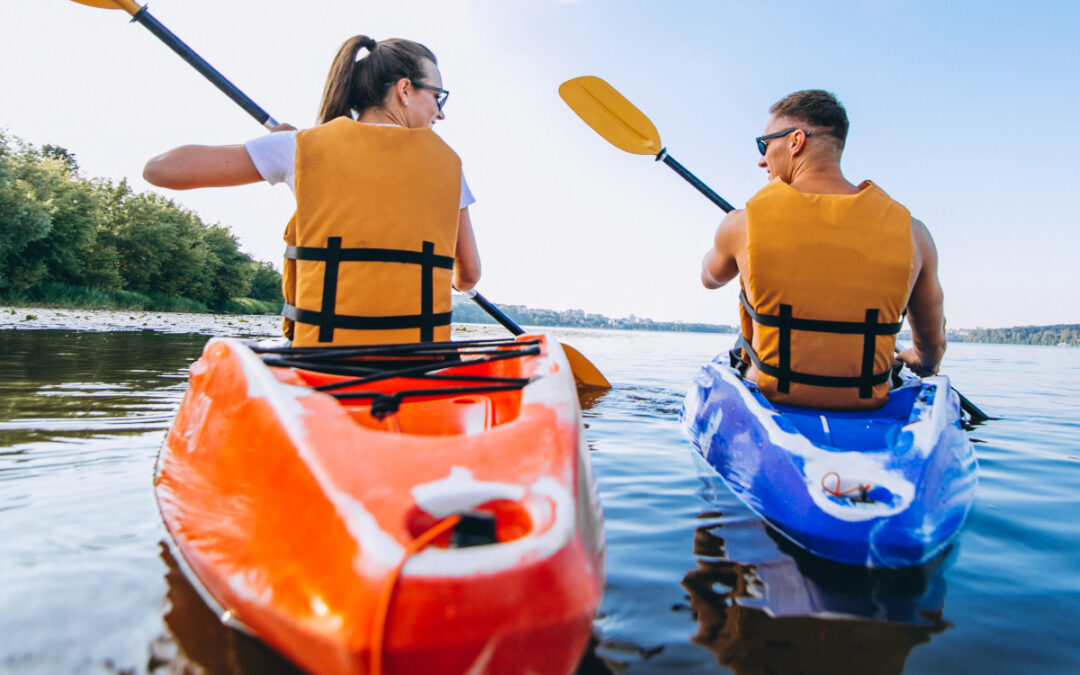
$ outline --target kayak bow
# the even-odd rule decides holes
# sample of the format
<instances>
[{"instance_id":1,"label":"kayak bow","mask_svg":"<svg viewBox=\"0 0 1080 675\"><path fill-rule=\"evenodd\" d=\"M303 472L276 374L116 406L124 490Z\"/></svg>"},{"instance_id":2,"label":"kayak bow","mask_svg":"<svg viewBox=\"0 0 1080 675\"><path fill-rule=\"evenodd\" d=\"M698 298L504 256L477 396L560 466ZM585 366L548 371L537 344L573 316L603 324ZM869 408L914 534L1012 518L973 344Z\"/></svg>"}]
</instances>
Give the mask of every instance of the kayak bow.
<instances>
[{"instance_id":1,"label":"kayak bow","mask_svg":"<svg viewBox=\"0 0 1080 675\"><path fill-rule=\"evenodd\" d=\"M158 458L155 491L163 518L187 574L223 620L246 629L311 672L328 673L385 672L571 672L585 648L603 588L604 554L599 504L583 437L574 379L559 344L544 336L523 336L519 339L327 349L254 349L236 340L213 339L191 368L190 386Z\"/></svg>"},{"instance_id":2,"label":"kayak bow","mask_svg":"<svg viewBox=\"0 0 1080 675\"><path fill-rule=\"evenodd\" d=\"M945 376L910 378L891 392L887 404L878 410L849 412L802 408L770 403L757 388L727 364L727 353L702 368L685 398L681 421L693 445L743 502L795 544L823 558L859 566L899 568L922 564L943 550L958 533L972 507L977 480L975 451L964 431L958 399Z\"/></svg>"}]
</instances>

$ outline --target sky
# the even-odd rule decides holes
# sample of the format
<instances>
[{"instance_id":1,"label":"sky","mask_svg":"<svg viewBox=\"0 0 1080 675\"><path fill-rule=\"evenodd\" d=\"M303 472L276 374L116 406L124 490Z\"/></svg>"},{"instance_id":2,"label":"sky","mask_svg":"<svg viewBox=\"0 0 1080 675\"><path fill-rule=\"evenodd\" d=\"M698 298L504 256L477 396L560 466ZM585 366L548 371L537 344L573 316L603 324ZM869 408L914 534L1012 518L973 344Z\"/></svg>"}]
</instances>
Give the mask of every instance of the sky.
<instances>
[{"instance_id":1,"label":"sky","mask_svg":"<svg viewBox=\"0 0 1080 675\"><path fill-rule=\"evenodd\" d=\"M478 290L495 303L663 320L737 324L737 284L709 292L699 285L700 263L723 213L664 165L615 149L578 119L557 95L561 81L590 74L607 80L652 120L670 154L730 202L739 207L767 182L752 139L763 132L770 104L796 89L819 88L834 92L846 107L852 124L842 166L849 181L873 180L927 225L937 245L950 329L1080 323L1080 218L1076 204L1080 98L1080 4L1066 0L1020 3L997 0L840 0L813 3L776 0L318 0L154 0L151 13L277 119L302 127L314 124L327 69L341 42L355 34L413 39L433 48L450 98L436 131L457 151L477 201L470 209L484 268ZM146 159L180 144L236 144L265 133L257 123L124 12L95 9L67 0L0 0L0 128L35 145L59 144L75 154L85 176L125 179L138 191L153 190L234 231L244 251L279 265L283 228L295 206L288 187L263 185L178 192L153 188L140 178Z\"/></svg>"}]
</instances>

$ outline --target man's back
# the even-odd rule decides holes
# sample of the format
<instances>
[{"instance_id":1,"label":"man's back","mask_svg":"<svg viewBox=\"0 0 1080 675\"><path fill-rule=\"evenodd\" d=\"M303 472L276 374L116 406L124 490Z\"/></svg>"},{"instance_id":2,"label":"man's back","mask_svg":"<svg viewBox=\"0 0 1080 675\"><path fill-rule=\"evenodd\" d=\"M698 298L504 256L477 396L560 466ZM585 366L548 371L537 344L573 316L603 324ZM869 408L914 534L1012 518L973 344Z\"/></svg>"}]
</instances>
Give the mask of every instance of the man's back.
<instances>
[{"instance_id":1,"label":"man's back","mask_svg":"<svg viewBox=\"0 0 1080 675\"><path fill-rule=\"evenodd\" d=\"M898 356L920 374L935 372L945 348L942 294L936 271L936 251L927 229L878 189L877 205L854 214L843 205L858 200L864 191L844 179L839 163L847 130L846 113L830 93L813 90L791 95L774 105L763 136L756 139L763 158L759 163L774 180L761 193L770 193L769 206L751 199L746 210L733 211L718 227L713 247L702 262L702 282L708 288L718 288L740 274L746 298L743 308L743 332L751 365L748 376L765 382L766 395L779 399L790 393L792 384L812 387L788 403L831 407L866 407L880 404L887 395L887 377L902 311L906 307L915 345ZM871 375L878 388L867 404L866 384ZM758 341L766 354L755 354L755 335L760 339L763 330L768 337ZM844 375L856 367L859 376ZM784 204L778 213L774 203ZM872 309L874 327L869 326Z\"/></svg>"},{"instance_id":2,"label":"man's back","mask_svg":"<svg viewBox=\"0 0 1080 675\"><path fill-rule=\"evenodd\" d=\"M770 400L781 403L833 409L877 408L887 400L895 339L908 298L912 246L909 212L869 181L858 194L814 195L801 193L780 180L774 180L746 204L747 266L740 276L744 354L756 370L758 386Z\"/></svg>"}]
</instances>

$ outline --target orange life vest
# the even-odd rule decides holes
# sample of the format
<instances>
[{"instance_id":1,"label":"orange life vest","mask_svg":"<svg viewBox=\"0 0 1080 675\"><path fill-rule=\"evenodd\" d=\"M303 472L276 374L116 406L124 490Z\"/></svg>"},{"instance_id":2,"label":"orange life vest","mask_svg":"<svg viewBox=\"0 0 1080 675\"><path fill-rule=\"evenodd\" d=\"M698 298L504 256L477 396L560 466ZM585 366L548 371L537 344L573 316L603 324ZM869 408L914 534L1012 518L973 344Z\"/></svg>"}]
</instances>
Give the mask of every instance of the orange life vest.
<instances>
[{"instance_id":1,"label":"orange life vest","mask_svg":"<svg viewBox=\"0 0 1080 675\"><path fill-rule=\"evenodd\" d=\"M802 193L776 178L746 203L748 268L741 271L741 297L742 346L746 357L759 368L758 387L771 402L830 409L869 409L879 407L887 400L896 335L900 330L909 295L913 250L910 212L868 180L861 184L859 193L851 195L823 195Z\"/></svg>"},{"instance_id":2,"label":"orange life vest","mask_svg":"<svg viewBox=\"0 0 1080 675\"><path fill-rule=\"evenodd\" d=\"M295 177L297 209L284 234L287 245L283 272L285 333L296 346L350 345L445 340L450 339L452 270L456 245L462 170L458 156L431 130L366 124L340 118L297 134Z\"/></svg>"}]
</instances>

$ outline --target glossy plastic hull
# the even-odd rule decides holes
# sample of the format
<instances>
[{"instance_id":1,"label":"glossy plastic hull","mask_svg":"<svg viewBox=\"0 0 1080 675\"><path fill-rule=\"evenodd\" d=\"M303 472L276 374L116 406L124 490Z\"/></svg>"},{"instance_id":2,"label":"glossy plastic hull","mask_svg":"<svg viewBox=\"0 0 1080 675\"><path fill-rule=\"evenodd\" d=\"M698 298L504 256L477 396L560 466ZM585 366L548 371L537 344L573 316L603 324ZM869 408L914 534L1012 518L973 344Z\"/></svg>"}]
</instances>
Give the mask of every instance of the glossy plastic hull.
<instances>
[{"instance_id":1,"label":"glossy plastic hull","mask_svg":"<svg viewBox=\"0 0 1080 675\"><path fill-rule=\"evenodd\" d=\"M976 457L961 421L958 398L943 375L910 381L890 394L890 401L880 410L865 412L836 412L773 405L726 364L726 353L701 369L685 399L681 420L693 445L742 501L797 545L821 557L853 565L896 568L922 564L943 550L962 527L972 506L977 480Z\"/></svg>"},{"instance_id":2,"label":"glossy plastic hull","mask_svg":"<svg viewBox=\"0 0 1080 675\"><path fill-rule=\"evenodd\" d=\"M371 415L370 401L338 399L312 387L334 381L336 376L268 366L242 342L214 339L192 367L189 388L159 456L155 485L160 510L184 569L225 621L246 629L312 673L365 673L381 661L381 672L572 672L585 648L602 591L604 566L601 515L584 442L573 378L559 345L542 338L540 355L449 371L532 377L534 381L517 391L436 395L404 400L398 411L379 420ZM453 547L448 534L412 555L408 548L441 518L454 513L482 513L494 518L497 544ZM391 380L371 386L391 391L411 383ZM461 384L426 381L418 384L427 388ZM395 584L393 570L405 560Z\"/></svg>"}]
</instances>

